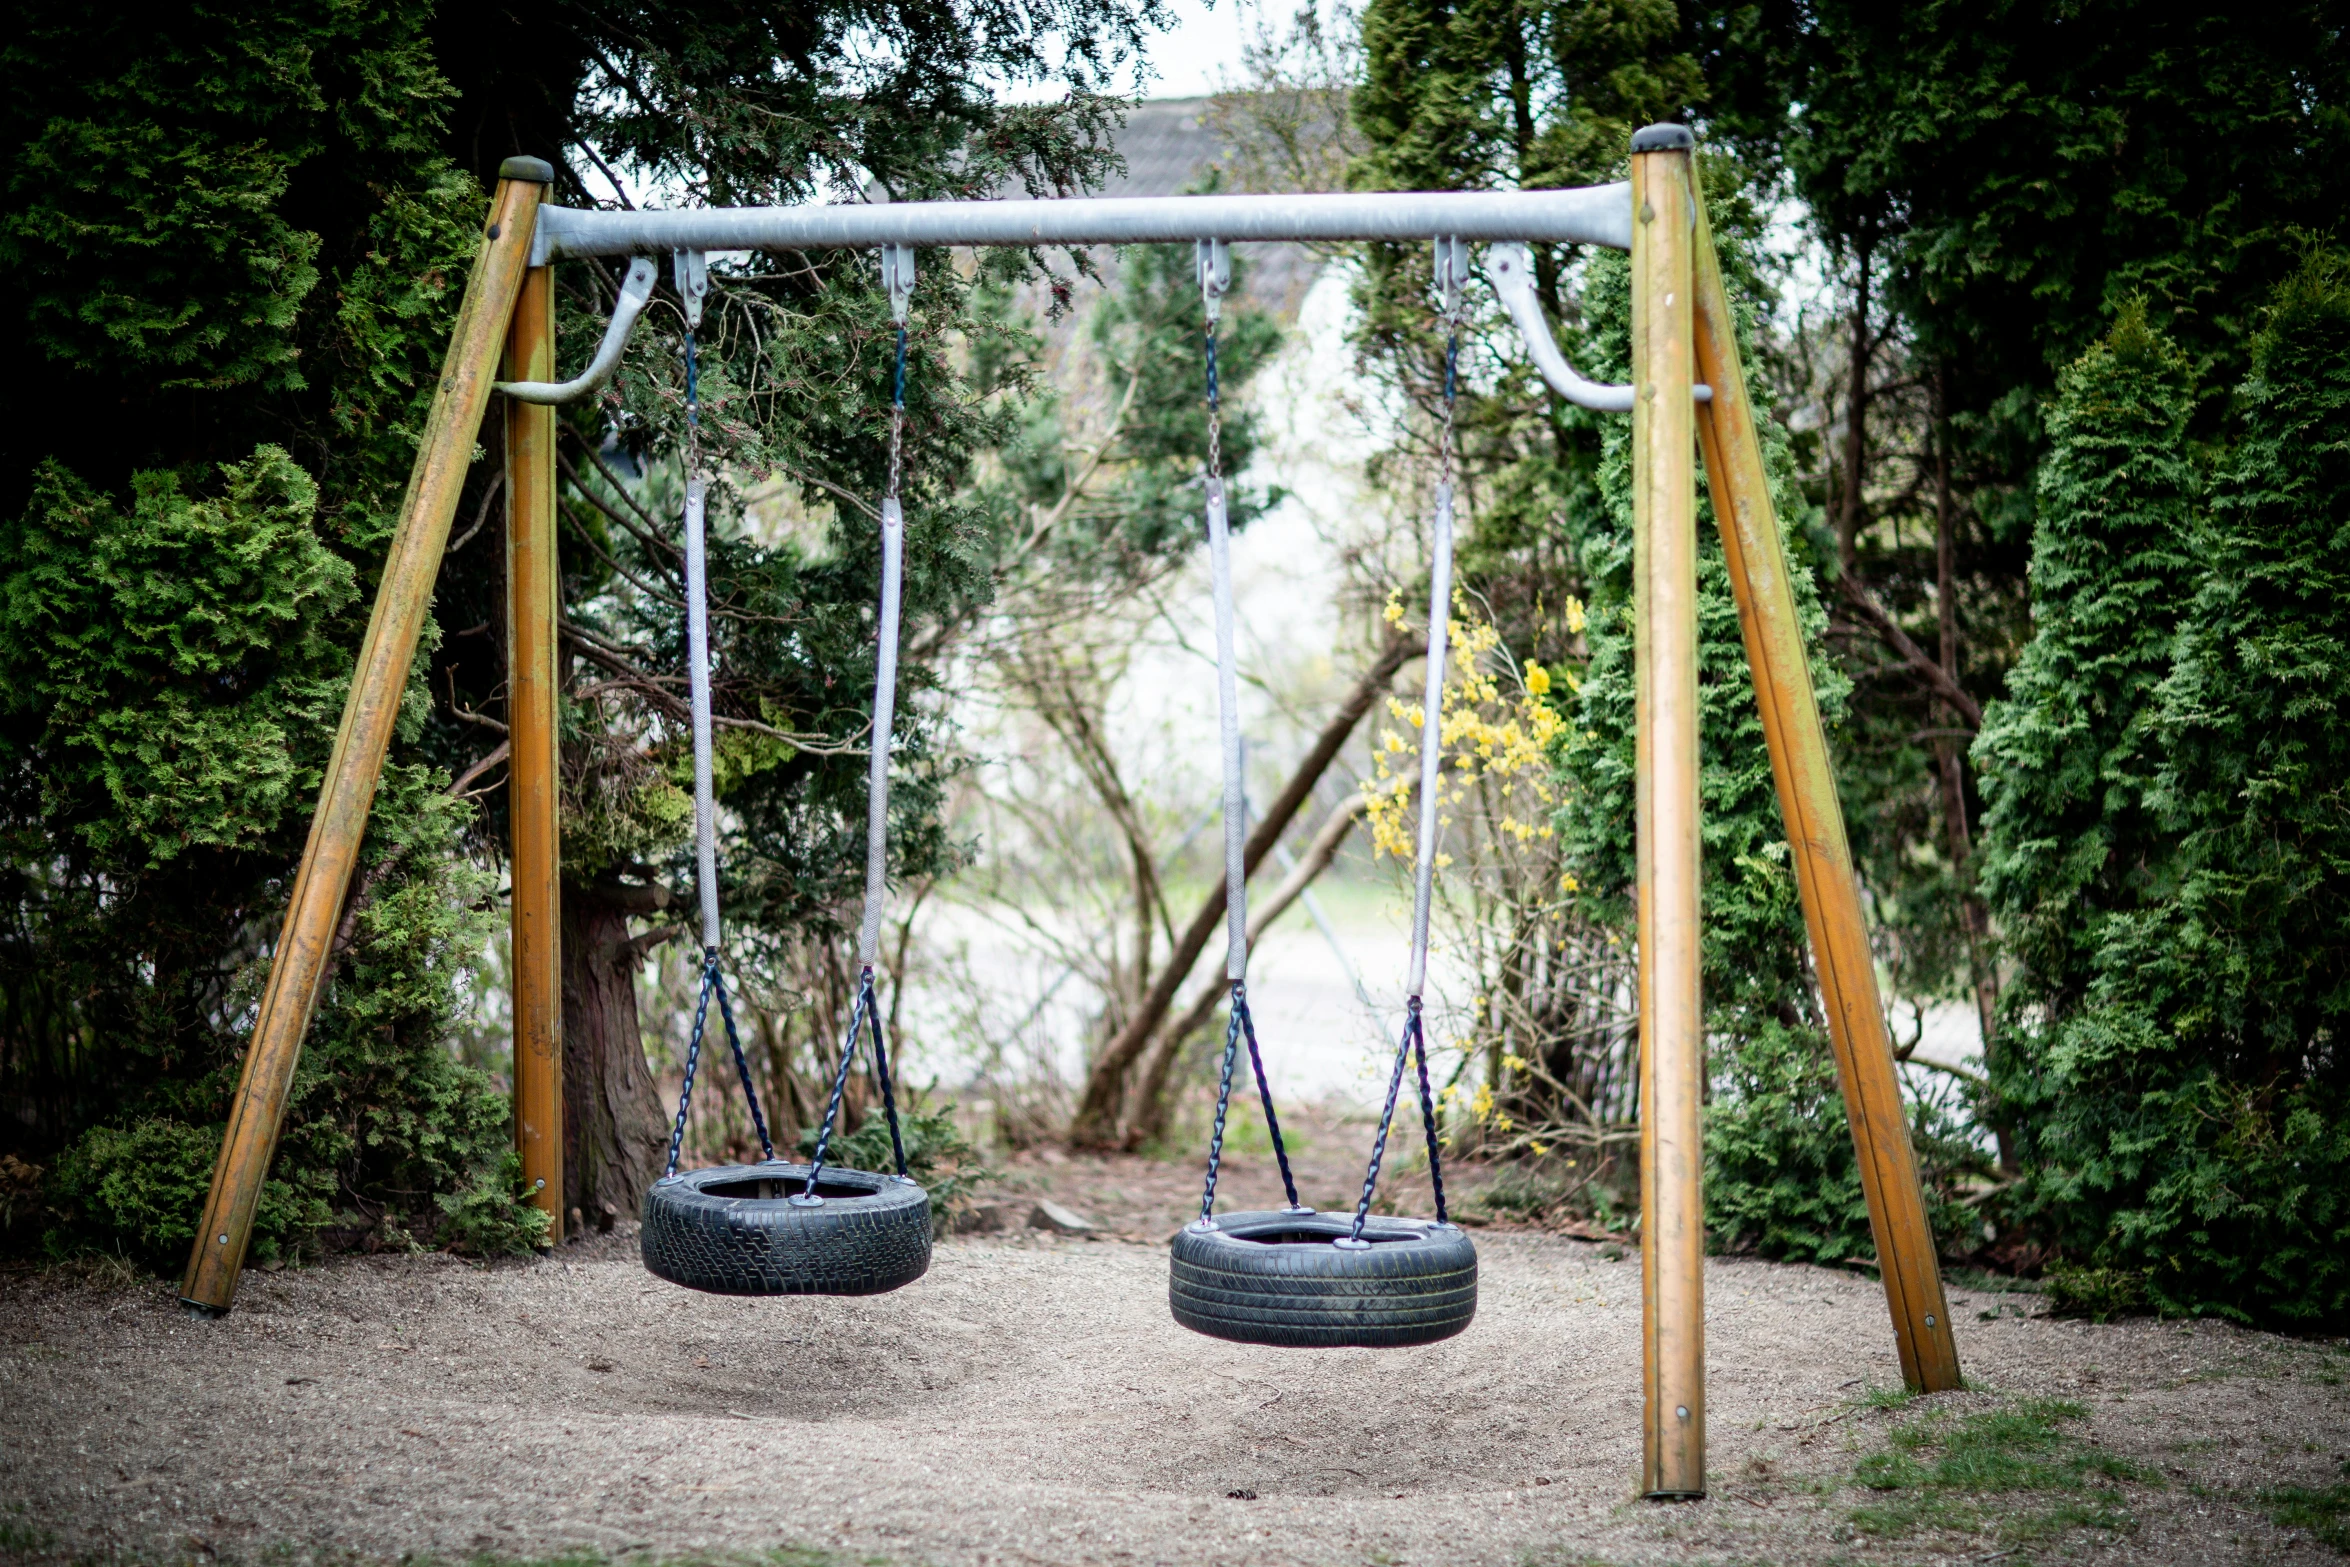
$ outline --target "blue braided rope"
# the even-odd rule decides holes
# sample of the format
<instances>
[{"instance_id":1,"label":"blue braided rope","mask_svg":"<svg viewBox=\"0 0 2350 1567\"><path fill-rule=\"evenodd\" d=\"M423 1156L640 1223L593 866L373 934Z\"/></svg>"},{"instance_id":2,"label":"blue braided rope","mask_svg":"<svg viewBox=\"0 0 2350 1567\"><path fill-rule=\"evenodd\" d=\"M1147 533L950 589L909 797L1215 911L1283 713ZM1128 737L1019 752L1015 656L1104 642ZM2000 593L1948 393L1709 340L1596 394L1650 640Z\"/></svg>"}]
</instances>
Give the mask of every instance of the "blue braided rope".
<instances>
[{"instance_id":1,"label":"blue braided rope","mask_svg":"<svg viewBox=\"0 0 2350 1567\"><path fill-rule=\"evenodd\" d=\"M706 964L699 1000L691 1033L682 1089L669 1146L663 1180L675 1176L687 1120L698 1064L698 1059L705 1031L708 1006L711 995L711 970Z\"/></svg>"},{"instance_id":2,"label":"blue braided rope","mask_svg":"<svg viewBox=\"0 0 2350 1567\"><path fill-rule=\"evenodd\" d=\"M1438 1128L1427 1060L1423 1019L1418 999L1414 998L1410 1007L1407 1028L1412 1038L1417 1067L1419 1096L1428 1153L1436 1216L1439 1224L1450 1224L1441 1169Z\"/></svg>"},{"instance_id":3,"label":"blue braided rope","mask_svg":"<svg viewBox=\"0 0 2350 1567\"><path fill-rule=\"evenodd\" d=\"M769 1130L741 1042L721 972L719 953L713 948L706 951L701 983L678 1108L668 1148L664 1180L676 1174L698 1069L698 1060L706 1034L707 1015L712 996L718 1000L723 1023L765 1161L774 1162L775 1156Z\"/></svg>"},{"instance_id":4,"label":"blue braided rope","mask_svg":"<svg viewBox=\"0 0 2350 1567\"><path fill-rule=\"evenodd\" d=\"M837 1120L860 1032L870 1025L876 1068L899 1177L910 1180L876 995L873 968L868 964L861 972L859 989L831 1092L811 1160L811 1167L803 1195L812 1197L826 1159L830 1139Z\"/></svg>"},{"instance_id":5,"label":"blue braided rope","mask_svg":"<svg viewBox=\"0 0 2350 1567\"><path fill-rule=\"evenodd\" d=\"M1380 1122L1365 1180L1354 1212L1351 1230L1346 1242L1356 1245L1364 1244L1361 1239L1379 1176L1410 1048L1414 1026L1419 1016L1420 1000L1416 996L1409 998L1406 1024L1399 1043Z\"/></svg>"},{"instance_id":6,"label":"blue braided rope","mask_svg":"<svg viewBox=\"0 0 2350 1567\"><path fill-rule=\"evenodd\" d=\"M1237 1048L1245 1015L1245 993L1243 983L1235 981L1232 988L1234 997L1228 1021L1227 1038L1222 1058L1219 1086L1200 1217L1196 1224L1203 1229L1213 1229L1213 1210Z\"/></svg>"},{"instance_id":7,"label":"blue braided rope","mask_svg":"<svg viewBox=\"0 0 2350 1567\"><path fill-rule=\"evenodd\" d=\"M1253 1025L1253 1018L1241 988L1236 984L1233 1005L1247 1042L1249 1055L1259 1090L1265 1117L1287 1196L1288 1206L1293 1210L1302 1208L1283 1139Z\"/></svg>"},{"instance_id":8,"label":"blue braided rope","mask_svg":"<svg viewBox=\"0 0 2350 1567\"><path fill-rule=\"evenodd\" d=\"M740 1039L721 971L718 950L712 947L707 953L706 970L709 988L715 992L721 1011L721 1016L765 1162L775 1162L775 1154L769 1130Z\"/></svg>"},{"instance_id":9,"label":"blue braided rope","mask_svg":"<svg viewBox=\"0 0 2350 1567\"><path fill-rule=\"evenodd\" d=\"M846 1079L853 1059L859 1034L865 1022L871 993L871 971L868 967L863 973L826 1109L812 1155L810 1172L803 1195L812 1198L825 1161L829 1143L843 1099Z\"/></svg>"},{"instance_id":10,"label":"blue braided rope","mask_svg":"<svg viewBox=\"0 0 2350 1567\"><path fill-rule=\"evenodd\" d=\"M883 1029L876 1002L871 1009L871 1024L876 1073L878 1077L898 1175L902 1180L910 1180L892 1082ZM866 972L865 986L870 995L871 975L869 968Z\"/></svg>"}]
</instances>

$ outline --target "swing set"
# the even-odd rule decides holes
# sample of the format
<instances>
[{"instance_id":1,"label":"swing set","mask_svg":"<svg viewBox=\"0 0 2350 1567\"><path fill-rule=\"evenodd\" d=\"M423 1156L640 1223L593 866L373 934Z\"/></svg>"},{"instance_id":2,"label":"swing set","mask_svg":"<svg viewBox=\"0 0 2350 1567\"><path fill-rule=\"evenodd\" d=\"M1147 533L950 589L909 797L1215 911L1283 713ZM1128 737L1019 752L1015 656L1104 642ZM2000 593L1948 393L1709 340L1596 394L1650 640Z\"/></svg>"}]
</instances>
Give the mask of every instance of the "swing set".
<instances>
[{"instance_id":1,"label":"swing set","mask_svg":"<svg viewBox=\"0 0 2350 1567\"><path fill-rule=\"evenodd\" d=\"M577 211L545 203L553 170L534 158L505 161L405 497L239 1081L181 1300L204 1315L229 1307L470 455L493 390L505 393L515 1135L531 1199L560 1224L563 1186L556 708L558 698L555 405L591 395L616 369L665 256L688 324L685 531L702 981L666 1171L646 1195L646 1264L685 1287L745 1295L878 1293L918 1278L929 1261L927 1194L908 1177L876 992L904 521L900 501L906 346L916 247L1194 243L1203 312L1209 446L1203 499L1212 568L1226 839L1228 1024L1200 1214L1171 1245L1170 1302L1178 1323L1246 1344L1398 1347L1460 1333L1475 1313L1477 1259L1467 1235L1448 1221L1422 1014L1437 832L1439 726L1451 584L1453 411L1471 244L1530 355L1559 396L1633 418L1644 1493L1704 1495L1702 1108L1695 465L1701 451L1799 885L1905 1382L1919 1392L1956 1389L1961 1378L1848 845L1716 250L1692 172L1693 137L1661 124L1633 136L1629 182L1570 190L939 202L663 212ZM1245 810L1215 344L1233 241L1434 242L1441 319L1449 336L1433 515L1414 912L1403 1024L1366 1176L1351 1216L1300 1204L1247 1001ZM807 1163L777 1159L739 1041L723 971L715 847L702 473L694 339L714 250L877 249L897 339L881 571L860 979L821 1126ZM1634 383L1595 384L1559 353L1533 288L1528 243L1608 246L1632 253ZM758 1164L676 1170L711 1002L716 1000L764 1155ZM1245 1043L1289 1201L1274 1211L1217 1215L1214 1195L1238 1049ZM596 353L580 377L556 381L552 269L563 258L630 257L618 304ZM1406 1073L1414 1068L1436 1218L1376 1218L1369 1213ZM897 1168L892 1174L827 1167L827 1152L855 1054L868 1035Z\"/></svg>"}]
</instances>

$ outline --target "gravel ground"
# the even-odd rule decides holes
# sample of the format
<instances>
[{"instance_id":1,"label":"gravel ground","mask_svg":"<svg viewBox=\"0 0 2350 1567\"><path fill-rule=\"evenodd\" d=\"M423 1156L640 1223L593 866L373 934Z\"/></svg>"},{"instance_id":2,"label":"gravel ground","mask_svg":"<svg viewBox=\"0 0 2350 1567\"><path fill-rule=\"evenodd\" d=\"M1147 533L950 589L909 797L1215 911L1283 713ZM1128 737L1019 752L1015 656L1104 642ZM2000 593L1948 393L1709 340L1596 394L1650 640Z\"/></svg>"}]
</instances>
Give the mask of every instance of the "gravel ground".
<instances>
[{"instance_id":1,"label":"gravel ground","mask_svg":"<svg viewBox=\"0 0 2350 1567\"><path fill-rule=\"evenodd\" d=\"M1026 1232L942 1241L929 1276L893 1295L863 1300L743 1301L691 1294L645 1275L626 1227L540 1262L482 1267L444 1256L359 1260L249 1277L225 1322L183 1317L165 1283L108 1284L58 1270L0 1275L0 1554L47 1558L250 1559L746 1553L790 1545L887 1563L1528 1564L1658 1561L1904 1562L2033 1559L1984 1536L1855 1537L1851 1469L1905 1413L1870 1407L1865 1393L1899 1385L1880 1291L1862 1276L1723 1259L1707 1271L1712 1499L1671 1505L1638 1502L1638 1256L1556 1235L1483 1231L1481 1311L1462 1337L1415 1351L1276 1351L1227 1345L1184 1332L1168 1318L1161 1240L1056 1238ZM2164 1477L2122 1487L2133 1528L2073 1531L2039 1553L2118 1562L2340 1562L2312 1537L2277 1527L2252 1497L2263 1485L2332 1483L2350 1446L2350 1356L2334 1346L2199 1324L2082 1325L2020 1314L2032 1297L1957 1291L1952 1299L1972 1391L1935 1401L1971 1410L2020 1394L2061 1394L2088 1407L2087 1438ZM1014 1184L1068 1190L1070 1171L1037 1165ZM1135 1161L1131 1189L1175 1191ZM1243 1160L1244 1192L1271 1178Z\"/></svg>"}]
</instances>

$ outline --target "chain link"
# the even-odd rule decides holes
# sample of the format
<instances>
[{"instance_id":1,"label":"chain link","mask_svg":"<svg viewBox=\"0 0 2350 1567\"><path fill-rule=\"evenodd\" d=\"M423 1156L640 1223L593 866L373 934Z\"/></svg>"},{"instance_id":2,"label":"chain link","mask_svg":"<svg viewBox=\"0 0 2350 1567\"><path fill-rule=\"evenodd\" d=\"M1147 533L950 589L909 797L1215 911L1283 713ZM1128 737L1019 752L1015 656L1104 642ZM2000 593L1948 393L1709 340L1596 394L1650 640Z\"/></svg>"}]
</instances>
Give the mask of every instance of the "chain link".
<instances>
[{"instance_id":1,"label":"chain link","mask_svg":"<svg viewBox=\"0 0 2350 1567\"><path fill-rule=\"evenodd\" d=\"M1220 407L1217 322L1211 318L1205 330L1207 437L1207 476L1211 484L1220 483L1222 477L1220 439Z\"/></svg>"},{"instance_id":2,"label":"chain link","mask_svg":"<svg viewBox=\"0 0 2350 1567\"><path fill-rule=\"evenodd\" d=\"M908 335L905 326L898 326L896 333L895 363L885 499L901 499L907 349Z\"/></svg>"}]
</instances>

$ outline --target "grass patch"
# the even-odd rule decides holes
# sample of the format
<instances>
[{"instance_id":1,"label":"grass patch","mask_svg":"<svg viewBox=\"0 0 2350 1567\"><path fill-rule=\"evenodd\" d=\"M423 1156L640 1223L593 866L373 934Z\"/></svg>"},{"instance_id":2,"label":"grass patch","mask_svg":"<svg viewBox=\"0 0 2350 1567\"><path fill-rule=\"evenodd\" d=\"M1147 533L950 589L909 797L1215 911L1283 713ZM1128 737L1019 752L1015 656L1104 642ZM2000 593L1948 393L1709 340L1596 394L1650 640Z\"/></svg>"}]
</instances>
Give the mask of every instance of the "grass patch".
<instances>
[{"instance_id":1,"label":"grass patch","mask_svg":"<svg viewBox=\"0 0 2350 1567\"><path fill-rule=\"evenodd\" d=\"M2116 1482L2160 1485L2160 1476L2146 1467L2090 1447L2064 1427L2085 1417L2083 1406L2063 1400L2028 1399L1995 1410L1958 1416L1937 1409L1892 1430L1885 1450L1865 1456L1854 1469L1854 1482L1882 1497L1849 1515L1856 1531L1881 1538L1898 1538L1922 1530L1994 1532L2002 1545L2024 1546L2087 1527L2121 1533L2134 1526ZM1889 1396L1876 1407L1902 1407Z\"/></svg>"},{"instance_id":2,"label":"grass patch","mask_svg":"<svg viewBox=\"0 0 2350 1567\"><path fill-rule=\"evenodd\" d=\"M2273 1521L2281 1527L2303 1529L2334 1549L2350 1555L2350 1480L2332 1485L2313 1487L2291 1486L2265 1489L2257 1493L2257 1499L2267 1508ZM2343 1473L2350 1476L2350 1462L2344 1462Z\"/></svg>"},{"instance_id":3,"label":"grass patch","mask_svg":"<svg viewBox=\"0 0 2350 1567\"><path fill-rule=\"evenodd\" d=\"M49 1550L55 1541L52 1535L30 1521L26 1504L18 1501L0 1509L0 1557L35 1555Z\"/></svg>"},{"instance_id":4,"label":"grass patch","mask_svg":"<svg viewBox=\"0 0 2350 1567\"><path fill-rule=\"evenodd\" d=\"M2100 1324L2149 1310L2147 1288L2148 1270L2078 1267L2057 1263L2048 1267L2045 1293L2054 1315L2081 1317Z\"/></svg>"}]
</instances>

